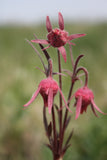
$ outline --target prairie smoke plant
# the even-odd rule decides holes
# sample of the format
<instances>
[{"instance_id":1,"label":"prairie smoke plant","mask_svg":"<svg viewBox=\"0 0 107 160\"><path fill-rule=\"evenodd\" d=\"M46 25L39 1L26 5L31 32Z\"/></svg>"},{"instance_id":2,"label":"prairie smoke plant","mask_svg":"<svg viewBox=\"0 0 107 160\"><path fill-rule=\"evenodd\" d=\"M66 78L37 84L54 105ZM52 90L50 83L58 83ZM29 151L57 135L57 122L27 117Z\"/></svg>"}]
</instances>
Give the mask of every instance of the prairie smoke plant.
<instances>
[{"instance_id":1,"label":"prairie smoke plant","mask_svg":"<svg viewBox=\"0 0 107 160\"><path fill-rule=\"evenodd\" d=\"M79 67L79 63L80 59L85 55L79 55L74 62L72 53L72 49L71 45L75 45L70 41L72 40L86 35L84 34L78 34L70 35L69 37L68 32L67 33L64 29L64 22L62 14L59 11L59 28L52 29L51 23L49 17L50 16L47 16L46 21L46 27L48 32L47 39L48 40L41 40L36 38L30 42L27 40L28 42L37 54L43 66L44 70L44 71L41 69L37 67L39 69L46 75L46 78L40 81L38 88L28 103L25 104L24 107L28 106L35 100L39 93L42 97L44 102L43 113L43 121L46 134L47 137L49 141L49 143L45 145L52 151L53 159L54 160L63 160L64 155L69 147L71 146L71 139L73 134L73 130L69 133L68 137L65 141L64 139L66 131L66 130L70 122L71 118L69 111L71 112L70 107L71 107L70 103L73 97L74 98L75 96L76 103L75 101L76 113L75 119L77 119L78 118L80 114L82 114L87 111L87 107L90 105L92 110L96 117L97 115L95 109L101 113L104 114L96 105L94 101L94 96L92 90L91 90L87 87L88 85L88 73L87 69L83 67ZM67 100L65 98L62 91L63 91L63 82L64 82L62 78L63 74L62 75L62 65L61 61L60 54L61 53L65 62L66 62L67 57L66 52L64 46L67 42L68 43L70 47L69 47L71 55L72 72L69 68L63 70L64 71L71 77L70 82L71 83L66 84L68 89ZM53 47L59 49L57 50L58 60L58 71L53 72L53 68L52 61L50 54L45 50L51 46L54 46ZM81 87L73 94L74 85L79 79L80 81L83 86ZM45 53L41 55L33 45L31 42L38 43L41 49L41 50ZM58 92L59 90L59 97L58 102L60 103L54 103L54 99ZM58 77L59 83L58 83L53 79L52 75L58 75ZM48 111L51 117L51 120L48 120L47 117L46 107L48 107ZM44 55L47 61L48 65L45 65L43 58ZM45 48L42 44L48 44L49 46ZM63 100L65 105L67 109L63 109ZM85 72L80 75L77 75L80 71ZM80 77L84 76L85 77L85 81ZM69 89L68 87L69 84ZM56 113L55 111L56 108Z\"/></svg>"},{"instance_id":2,"label":"prairie smoke plant","mask_svg":"<svg viewBox=\"0 0 107 160\"><path fill-rule=\"evenodd\" d=\"M51 46L56 47L54 48L58 48L59 51L62 55L65 62L66 62L66 52L64 47L63 46L67 43L72 45L76 45L74 43L70 42L72 40L76 38L77 38L87 35L85 34L73 34L69 36L68 34L69 33L65 31L64 28L64 22L62 14L59 11L59 28L52 29L51 23L48 15L46 18L46 27L48 32L47 39L48 40L43 40L39 39L31 40L31 42L43 44L49 44L49 46L44 49L46 49L50 47Z\"/></svg>"}]
</instances>

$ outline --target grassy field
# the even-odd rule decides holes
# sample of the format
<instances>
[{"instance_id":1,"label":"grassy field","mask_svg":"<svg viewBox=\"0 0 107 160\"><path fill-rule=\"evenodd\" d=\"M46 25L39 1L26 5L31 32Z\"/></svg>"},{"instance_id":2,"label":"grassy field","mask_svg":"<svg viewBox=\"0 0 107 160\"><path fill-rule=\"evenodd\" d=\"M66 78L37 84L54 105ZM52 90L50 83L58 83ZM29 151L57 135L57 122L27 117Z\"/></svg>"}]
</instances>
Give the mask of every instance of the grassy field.
<instances>
[{"instance_id":1,"label":"grassy field","mask_svg":"<svg viewBox=\"0 0 107 160\"><path fill-rule=\"evenodd\" d=\"M0 27L0 160L51 160L52 156L50 152L44 145L47 141L45 137L44 128L42 118L42 109L43 103L39 95L36 101L27 109L23 111L23 105L28 101L32 94L36 89L41 79L46 78L40 71L36 70L36 66L42 68L42 65L38 57L33 50L26 41L26 38L30 40L34 38L33 36L34 32L39 38L44 39L46 38L46 30L44 25L39 25L32 27L22 27L4 26ZM107 24L98 24L94 25L88 24L66 24L65 28L70 34L79 33L86 33L88 36L74 40L77 46L73 46L73 54L75 59L80 53L85 55L81 61L80 65L84 65L89 71L89 86L93 91L95 95L95 101L98 106L105 112L107 112ZM71 122L68 131L74 127L74 135L72 139L72 147L68 151L63 160L91 160L106 160L107 156L107 116L99 114L99 118L95 118L89 106L87 114L84 114L78 118L75 122L74 118L75 114L73 114ZM58 70L57 69L57 57L56 50L51 47L48 50L53 60L54 66L54 71ZM63 68L68 68L72 70L70 60L70 56L71 55L67 54L67 64L64 63L62 58L62 64ZM67 91L69 87L64 78L63 91L66 97L67 95ZM37 44L36 47L40 52L43 57L43 54L39 48ZM68 52L68 45L66 45L66 51ZM45 57L44 60L46 62ZM78 82L77 88L79 84Z\"/></svg>"}]
</instances>

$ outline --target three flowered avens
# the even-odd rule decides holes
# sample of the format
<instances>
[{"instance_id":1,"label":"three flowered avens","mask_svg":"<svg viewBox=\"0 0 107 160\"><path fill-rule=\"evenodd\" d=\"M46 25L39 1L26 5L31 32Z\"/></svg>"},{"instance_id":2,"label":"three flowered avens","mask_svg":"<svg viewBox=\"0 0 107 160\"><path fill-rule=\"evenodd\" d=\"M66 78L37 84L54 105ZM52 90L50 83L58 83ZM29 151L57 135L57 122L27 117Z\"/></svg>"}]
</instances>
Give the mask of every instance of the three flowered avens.
<instances>
[{"instance_id":1,"label":"three flowered avens","mask_svg":"<svg viewBox=\"0 0 107 160\"><path fill-rule=\"evenodd\" d=\"M70 123L71 115L68 114L68 110L71 114L72 113L71 108L70 110L71 104L71 100L74 99L74 105L72 102L72 104L75 108L75 119L79 119L77 118L82 114L87 111L88 106L90 106L94 114L94 115L98 117L96 110L101 113L104 114L97 106L94 101L94 95L92 91L88 86L88 73L87 69L83 67L78 65L80 60L84 55L81 55L77 56L76 60L74 61L72 53L72 49L71 45L76 45L70 41L74 39L87 35L85 34L74 34L69 36L68 31L67 33L64 29L64 22L62 14L59 12L58 17L59 15L59 28L52 29L51 23L48 15L46 18L46 27L48 32L47 36L47 40L44 40L38 39L35 35L35 39L30 41L26 40L31 46L37 54L43 66L44 70L44 71L41 69L37 67L40 70L45 74L46 78L42 79L39 84L36 91L35 92L31 98L24 106L25 108L27 107L37 98L38 94L40 94L43 100L43 118L44 126L47 138L48 138L49 142L49 143L45 145L52 151L53 159L56 160L63 160L64 155L67 150L71 145L70 139L71 140L73 134L73 130L69 133L68 138L64 140L65 135L68 124ZM72 71L65 69L62 70L62 66L60 54L62 55L65 62L67 61L67 55L64 46L68 43L69 45L69 52L71 57ZM51 46L57 49L57 55L58 57L54 60L58 60L58 70L57 72L53 72L53 65L52 61L51 56L47 51L47 49ZM62 71L65 71L70 77L70 83L67 82L69 81L65 81L65 83L68 83L63 86L63 82L62 75L63 77ZM74 86L78 79L80 81L82 85L77 91L74 91ZM66 101L62 91L64 86L66 87L67 84L67 90L66 88L66 92L68 92L67 100ZM34 43L38 43L41 50L44 54L40 55L40 54L33 44L36 44ZM58 75L59 84L54 78L53 78L54 75ZM54 100L55 98L58 94L59 91L59 98L56 103ZM43 59L43 56L45 56L47 64L46 66ZM50 113L50 117L48 120L47 115L47 108L48 110L49 115ZM84 76L85 80L81 78L82 74ZM49 46L45 47L42 45L45 44ZM83 72L80 76L79 72L81 71Z\"/></svg>"},{"instance_id":2,"label":"three flowered avens","mask_svg":"<svg viewBox=\"0 0 107 160\"><path fill-rule=\"evenodd\" d=\"M35 39L30 41L32 42L42 44L46 44L49 46L43 49L44 50L45 50L51 46L58 49L58 50L62 55L65 62L66 62L66 52L64 46L67 43L71 45L73 45L75 44L71 42L71 40L87 35L85 34L74 34L69 36L67 32L64 29L64 22L62 14L59 11L58 17L59 15L59 28L52 29L51 23L48 15L46 18L46 27L48 32L47 36L47 40ZM71 112L70 108L69 110L68 101L67 103L63 95L62 91L57 82L53 79L52 74L52 61L50 58L48 62L49 64L49 69L48 67L49 75L39 83L37 91L35 92L29 102L24 105L24 107L26 107L28 106L35 100L39 93L42 97L44 102L44 107L48 107L49 112L51 115L51 111L53 106L54 101L54 97L56 96L58 91L59 91L62 98L67 109ZM84 85L84 86L76 91L74 95L76 101L74 106L76 107L76 115L75 119L77 119L81 113L82 115L84 111L86 112L88 106L90 105L95 116L97 116L95 109L101 113L104 114L96 105L94 101L94 96L92 90L90 90L87 86L87 84ZM86 76L87 79L87 73L85 76ZM61 106L62 108L64 107L62 106Z\"/></svg>"}]
</instances>

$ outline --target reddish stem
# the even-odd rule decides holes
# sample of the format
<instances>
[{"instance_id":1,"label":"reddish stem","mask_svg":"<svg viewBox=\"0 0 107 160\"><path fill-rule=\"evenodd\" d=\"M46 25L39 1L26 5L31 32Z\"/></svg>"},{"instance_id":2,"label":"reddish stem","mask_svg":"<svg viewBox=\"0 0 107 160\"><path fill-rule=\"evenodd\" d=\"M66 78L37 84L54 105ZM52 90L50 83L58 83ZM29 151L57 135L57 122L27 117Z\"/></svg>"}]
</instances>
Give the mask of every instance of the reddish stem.
<instances>
[{"instance_id":1,"label":"reddish stem","mask_svg":"<svg viewBox=\"0 0 107 160\"><path fill-rule=\"evenodd\" d=\"M80 59L85 55L81 55L77 57L76 61L75 61L75 63L73 63L73 60L71 59L71 62L73 64L73 75L72 76L71 86L70 86L69 94L68 94L68 108L70 104L69 100L72 94L73 88L74 87L74 83L75 83L75 77L77 73L76 71L77 70L77 65L78 65ZM65 111L64 122L63 122L63 138L64 138L65 128L66 126L67 117L68 117L68 110L66 109L66 111ZM72 50L70 52L72 53ZM71 54L72 55L72 54ZM72 57L71 57L72 58ZM79 71L79 70L78 70Z\"/></svg>"},{"instance_id":2,"label":"reddish stem","mask_svg":"<svg viewBox=\"0 0 107 160\"><path fill-rule=\"evenodd\" d=\"M59 149L61 153L62 143L62 109L61 109L59 113L59 137L60 141L59 142ZM63 72L61 70L61 60L59 50L58 51L58 63L59 67L58 65L59 71L59 73ZM59 86L62 91L62 78L60 74L59 76ZM60 93L59 98L60 108L62 108L62 99L61 95Z\"/></svg>"},{"instance_id":3,"label":"reddish stem","mask_svg":"<svg viewBox=\"0 0 107 160\"><path fill-rule=\"evenodd\" d=\"M55 155L57 148L57 137L56 133L57 135L56 128L56 123L55 119L54 108L52 106L52 116L53 128L53 132L54 144L53 143L54 147L53 154Z\"/></svg>"},{"instance_id":4,"label":"reddish stem","mask_svg":"<svg viewBox=\"0 0 107 160\"><path fill-rule=\"evenodd\" d=\"M68 115L68 109L66 109L64 119L63 126L63 130L62 135L63 133L63 139L64 137L65 130L66 126L66 123ZM71 84L70 91L69 89L68 101L70 99L73 89L74 84L74 80ZM68 102L68 108L70 103L71 102Z\"/></svg>"},{"instance_id":5,"label":"reddish stem","mask_svg":"<svg viewBox=\"0 0 107 160\"><path fill-rule=\"evenodd\" d=\"M79 67L76 72L77 75L78 73L78 72L82 70L83 72L84 70L85 76L85 82L84 87L87 86L88 82L88 73L87 69L83 67Z\"/></svg>"}]
</instances>

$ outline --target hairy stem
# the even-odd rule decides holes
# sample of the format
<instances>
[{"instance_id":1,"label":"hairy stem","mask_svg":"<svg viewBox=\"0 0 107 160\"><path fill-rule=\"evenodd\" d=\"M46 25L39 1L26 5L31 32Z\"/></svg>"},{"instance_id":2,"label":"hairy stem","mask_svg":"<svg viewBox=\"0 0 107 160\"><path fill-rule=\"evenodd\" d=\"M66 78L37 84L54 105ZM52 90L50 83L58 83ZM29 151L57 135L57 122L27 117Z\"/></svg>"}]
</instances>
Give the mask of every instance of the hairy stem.
<instances>
[{"instance_id":1,"label":"hairy stem","mask_svg":"<svg viewBox=\"0 0 107 160\"><path fill-rule=\"evenodd\" d=\"M67 119L68 115L68 109L66 109L64 117L63 128L63 138L64 136L64 135L66 124ZM68 96L68 101L70 99L73 89L74 84L74 80L71 84L71 85ZM71 102L68 102L68 108L70 103Z\"/></svg>"},{"instance_id":2,"label":"hairy stem","mask_svg":"<svg viewBox=\"0 0 107 160\"><path fill-rule=\"evenodd\" d=\"M59 145L59 149L61 152L62 144L62 110L61 108L59 115L59 143L60 141ZM58 63L59 73L63 72L61 70L61 60L59 50L58 51ZM59 76L59 86L62 91L62 78L60 74ZM60 109L61 107L62 109L62 98L60 93L59 98Z\"/></svg>"},{"instance_id":3,"label":"hairy stem","mask_svg":"<svg viewBox=\"0 0 107 160\"><path fill-rule=\"evenodd\" d=\"M68 94L68 107L69 107L70 103L69 99L70 99L71 96L72 95L72 91L73 91L74 83L75 83L75 77L76 75L79 72L80 69L79 70L77 70L77 65L78 65L79 61L84 55L81 55L77 57L76 61L75 61L75 64L72 56L72 48L70 48L70 53L71 53L71 62L73 67L72 81L71 81L71 86L70 86L69 94ZM66 108L65 115L64 115L64 121L63 121L63 133L62 134L64 139L65 128L66 128L66 121L67 121L67 117L68 117L68 110ZM76 70L77 70L77 71Z\"/></svg>"},{"instance_id":4,"label":"hairy stem","mask_svg":"<svg viewBox=\"0 0 107 160\"><path fill-rule=\"evenodd\" d=\"M52 160L63 160L63 157L59 157L59 158L54 157L54 159Z\"/></svg>"},{"instance_id":5,"label":"hairy stem","mask_svg":"<svg viewBox=\"0 0 107 160\"><path fill-rule=\"evenodd\" d=\"M73 69L74 67L74 60L72 52L72 47L70 43L69 45L71 58L71 62Z\"/></svg>"},{"instance_id":6,"label":"hairy stem","mask_svg":"<svg viewBox=\"0 0 107 160\"><path fill-rule=\"evenodd\" d=\"M53 129L53 133L54 145L53 143L54 147L53 154L57 153L56 152L57 146L57 138L56 125L55 117L54 108L52 106L52 115Z\"/></svg>"},{"instance_id":7,"label":"hairy stem","mask_svg":"<svg viewBox=\"0 0 107 160\"><path fill-rule=\"evenodd\" d=\"M87 86L88 82L88 73L87 69L83 67L79 67L76 72L76 75L79 71L83 70L81 71L84 71L85 75L85 82L84 87Z\"/></svg>"}]
</instances>

